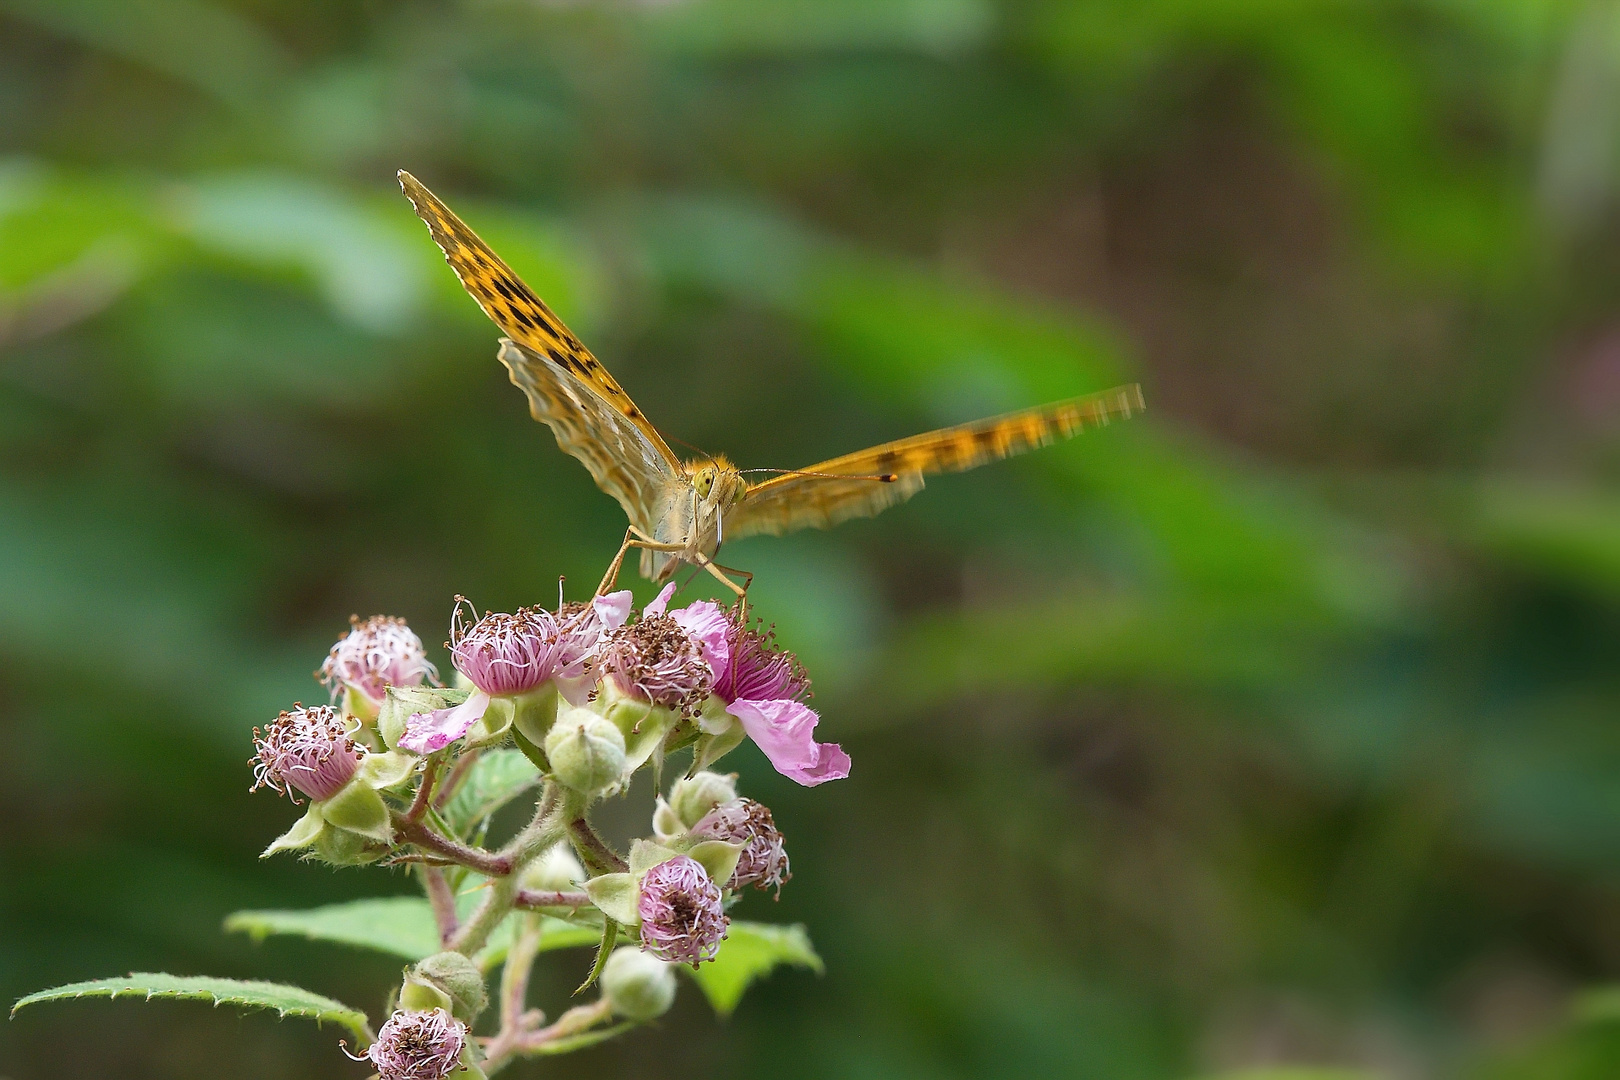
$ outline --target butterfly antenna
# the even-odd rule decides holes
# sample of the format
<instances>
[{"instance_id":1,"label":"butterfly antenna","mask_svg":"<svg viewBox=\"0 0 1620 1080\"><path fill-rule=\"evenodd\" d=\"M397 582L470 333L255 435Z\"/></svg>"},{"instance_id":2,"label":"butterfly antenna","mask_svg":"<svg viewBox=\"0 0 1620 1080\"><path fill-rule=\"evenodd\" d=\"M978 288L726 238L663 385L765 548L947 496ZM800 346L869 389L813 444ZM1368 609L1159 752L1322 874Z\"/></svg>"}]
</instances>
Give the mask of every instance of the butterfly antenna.
<instances>
[{"instance_id":1,"label":"butterfly antenna","mask_svg":"<svg viewBox=\"0 0 1620 1080\"><path fill-rule=\"evenodd\" d=\"M870 480L887 483L892 483L898 479L898 475L894 473L874 474L839 474L827 473L804 470L797 470L762 468L738 470L742 473L768 473L772 474L859 480Z\"/></svg>"},{"instance_id":2,"label":"butterfly antenna","mask_svg":"<svg viewBox=\"0 0 1620 1080\"><path fill-rule=\"evenodd\" d=\"M669 441L677 443L704 458L708 459L712 459L715 455L703 448L689 442L676 436L663 433L665 438Z\"/></svg>"}]
</instances>

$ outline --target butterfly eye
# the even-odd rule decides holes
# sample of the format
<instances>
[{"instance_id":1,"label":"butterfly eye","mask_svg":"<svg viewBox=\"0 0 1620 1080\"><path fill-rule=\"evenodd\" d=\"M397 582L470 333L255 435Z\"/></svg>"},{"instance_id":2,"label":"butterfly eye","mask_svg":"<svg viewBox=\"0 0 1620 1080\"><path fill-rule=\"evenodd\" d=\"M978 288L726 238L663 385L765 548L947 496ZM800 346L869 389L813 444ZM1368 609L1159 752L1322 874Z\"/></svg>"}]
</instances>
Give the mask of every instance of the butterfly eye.
<instances>
[{"instance_id":1,"label":"butterfly eye","mask_svg":"<svg viewBox=\"0 0 1620 1080\"><path fill-rule=\"evenodd\" d=\"M694 480L694 486L701 498L707 499L711 493L714 481L714 473L708 469L698 472Z\"/></svg>"}]
</instances>

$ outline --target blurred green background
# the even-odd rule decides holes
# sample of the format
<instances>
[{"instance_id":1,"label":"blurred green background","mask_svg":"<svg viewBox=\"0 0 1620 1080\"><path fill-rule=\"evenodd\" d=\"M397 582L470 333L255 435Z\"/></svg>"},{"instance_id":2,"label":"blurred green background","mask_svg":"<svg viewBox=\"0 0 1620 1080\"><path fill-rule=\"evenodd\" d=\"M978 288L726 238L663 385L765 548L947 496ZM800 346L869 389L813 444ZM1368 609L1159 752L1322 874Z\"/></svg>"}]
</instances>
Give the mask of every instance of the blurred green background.
<instances>
[{"instance_id":1,"label":"blurred green background","mask_svg":"<svg viewBox=\"0 0 1620 1080\"><path fill-rule=\"evenodd\" d=\"M728 759L788 833L796 877L778 905L751 897L745 917L807 922L828 974L780 971L722 1025L690 989L659 1029L512 1075L782 1078L1609 1077L1619 1066L1620 873L1620 3L1517 0L0 0L0 1000L67 980L147 969L294 980L377 1013L395 961L332 947L225 937L220 919L236 907L295 907L410 890L406 876L255 859L293 811L248 789L249 728L319 690L309 676L352 613L407 616L437 655L455 592L495 609L588 591L623 531L621 511L529 416L494 358L496 331L462 292L392 179L405 166L445 197L560 311L669 435L757 466L792 467L933 426L1141 379L1149 416L1028 457L948 479L873 522L728 546L726 561L757 572L756 604L815 674L824 733L854 755L853 777L809 792L779 778L751 747ZM188 1004L44 1005L0 1026L0 1077L361 1077L325 1030ZM583 954L551 962L534 1002L555 1013L580 975Z\"/></svg>"}]
</instances>

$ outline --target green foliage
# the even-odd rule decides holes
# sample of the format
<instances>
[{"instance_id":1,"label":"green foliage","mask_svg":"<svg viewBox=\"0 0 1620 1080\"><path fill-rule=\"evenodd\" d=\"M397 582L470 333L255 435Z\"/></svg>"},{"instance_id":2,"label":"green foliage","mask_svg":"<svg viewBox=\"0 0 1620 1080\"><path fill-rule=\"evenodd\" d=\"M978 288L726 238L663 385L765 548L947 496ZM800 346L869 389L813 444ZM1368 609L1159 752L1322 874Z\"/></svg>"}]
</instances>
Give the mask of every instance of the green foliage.
<instances>
[{"instance_id":1,"label":"green foliage","mask_svg":"<svg viewBox=\"0 0 1620 1080\"><path fill-rule=\"evenodd\" d=\"M225 919L226 931L247 933L259 942L272 935L291 935L379 951L415 962L441 951L438 928L428 901L419 897L392 897L345 902L305 911L239 911ZM544 915L539 948L543 951L597 944L602 932L590 925L578 925ZM487 966L499 960L511 936L510 926L493 936L488 950L479 959Z\"/></svg>"},{"instance_id":2,"label":"green foliage","mask_svg":"<svg viewBox=\"0 0 1620 1080\"><path fill-rule=\"evenodd\" d=\"M469 770L452 797L440 813L455 835L466 836L477 826L513 799L538 787L539 771L519 749L501 748L484 752Z\"/></svg>"},{"instance_id":3,"label":"green foliage","mask_svg":"<svg viewBox=\"0 0 1620 1080\"><path fill-rule=\"evenodd\" d=\"M728 1017L733 1013L750 984L767 975L777 967L785 965L811 969L819 974L824 970L822 961L812 946L806 928L801 925L784 926L747 922L733 921L719 951L713 961L699 965L696 969L686 969L701 989L718 1015Z\"/></svg>"},{"instance_id":4,"label":"green foliage","mask_svg":"<svg viewBox=\"0 0 1620 1080\"><path fill-rule=\"evenodd\" d=\"M10 1011L13 1016L24 1007L43 1002L69 1000L86 997L139 997L147 1001L167 999L208 1001L217 1006L227 1004L246 1009L275 1010L280 1018L292 1016L339 1024L349 1029L364 1045L373 1038L365 1014L333 1000L298 987L259 981L244 981L206 977L184 977L158 973L135 973L125 978L101 979L69 984L27 995L16 1002Z\"/></svg>"}]
</instances>

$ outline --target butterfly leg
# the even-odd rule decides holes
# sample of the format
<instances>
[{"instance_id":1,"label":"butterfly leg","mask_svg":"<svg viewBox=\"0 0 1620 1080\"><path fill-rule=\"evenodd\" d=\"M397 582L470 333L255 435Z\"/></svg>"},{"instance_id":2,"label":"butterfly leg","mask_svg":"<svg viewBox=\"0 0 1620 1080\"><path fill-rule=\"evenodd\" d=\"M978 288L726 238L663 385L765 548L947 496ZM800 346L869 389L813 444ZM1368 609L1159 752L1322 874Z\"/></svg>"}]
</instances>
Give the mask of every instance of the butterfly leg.
<instances>
[{"instance_id":1,"label":"butterfly leg","mask_svg":"<svg viewBox=\"0 0 1620 1080\"><path fill-rule=\"evenodd\" d=\"M753 574L721 566L700 553L695 553L692 560L717 579L736 595L740 615L745 621L747 617L747 589L751 585ZM741 587L727 576L728 572L743 575L747 579Z\"/></svg>"},{"instance_id":2,"label":"butterfly leg","mask_svg":"<svg viewBox=\"0 0 1620 1080\"><path fill-rule=\"evenodd\" d=\"M653 540L632 525L628 528L620 548L609 567L594 595L601 596L614 586L625 556L631 548L643 548L659 551L677 551L684 550L684 545L674 544L664 544Z\"/></svg>"}]
</instances>

